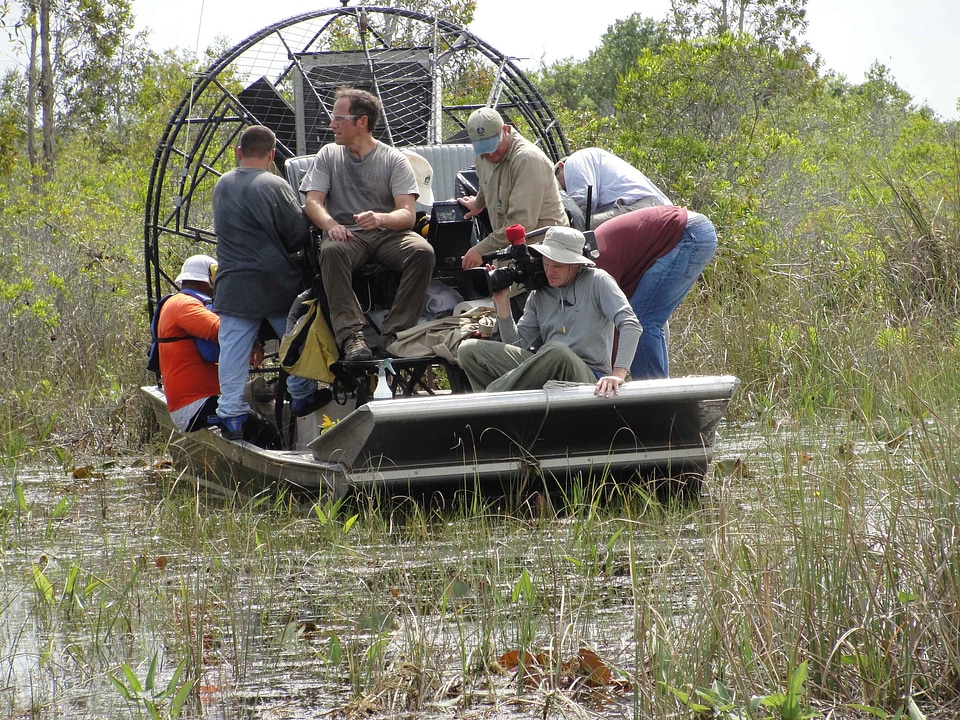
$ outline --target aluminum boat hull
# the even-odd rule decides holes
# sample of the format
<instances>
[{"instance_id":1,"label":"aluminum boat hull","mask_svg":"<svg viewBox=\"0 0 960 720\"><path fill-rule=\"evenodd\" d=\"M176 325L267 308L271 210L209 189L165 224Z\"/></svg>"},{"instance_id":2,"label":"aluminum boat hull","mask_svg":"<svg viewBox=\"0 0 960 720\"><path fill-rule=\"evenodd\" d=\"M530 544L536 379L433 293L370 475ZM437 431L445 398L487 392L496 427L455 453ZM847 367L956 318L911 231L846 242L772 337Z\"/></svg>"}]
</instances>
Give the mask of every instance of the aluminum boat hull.
<instances>
[{"instance_id":1,"label":"aluminum boat hull","mask_svg":"<svg viewBox=\"0 0 960 720\"><path fill-rule=\"evenodd\" d=\"M341 497L349 493L382 490L396 494L497 485L506 490L532 478L561 481L575 477L630 479L670 479L686 492L696 491L713 457L717 427L739 382L733 376L695 376L625 383L618 397L595 398L592 386L553 387L535 391L444 395L376 401L360 406L310 443L307 450L269 451L248 443L224 440L216 429L182 434L173 428L160 388L147 386L141 390L161 426L170 434L169 450L175 467L199 478L203 483L229 491L256 492L274 490Z\"/></svg>"}]
</instances>

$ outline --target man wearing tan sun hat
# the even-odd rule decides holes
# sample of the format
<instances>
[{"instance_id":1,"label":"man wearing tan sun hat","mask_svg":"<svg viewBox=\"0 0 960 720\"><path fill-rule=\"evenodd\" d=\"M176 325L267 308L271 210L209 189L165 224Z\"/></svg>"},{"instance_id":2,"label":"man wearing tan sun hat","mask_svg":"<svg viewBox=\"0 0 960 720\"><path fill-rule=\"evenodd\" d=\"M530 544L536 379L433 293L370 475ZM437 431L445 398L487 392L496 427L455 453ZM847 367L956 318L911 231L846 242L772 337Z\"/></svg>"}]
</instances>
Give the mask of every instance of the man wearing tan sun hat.
<instances>
[{"instance_id":1,"label":"man wearing tan sun hat","mask_svg":"<svg viewBox=\"0 0 960 720\"><path fill-rule=\"evenodd\" d=\"M491 392L542 388L545 382L553 380L595 384L595 395L605 397L617 394L626 377L640 338L641 326L628 300L611 276L582 254L585 240L582 232L568 227L549 227L539 244L530 245L528 250L541 257L547 285L530 291L521 319L515 323L510 308L509 287L493 293L501 340L466 340L459 346L458 359L474 390ZM617 354L612 363L614 328L619 331ZM506 230L512 238L518 226L512 226Z\"/></svg>"},{"instance_id":2,"label":"man wearing tan sun hat","mask_svg":"<svg viewBox=\"0 0 960 720\"><path fill-rule=\"evenodd\" d=\"M487 208L493 232L483 238L463 256L462 269L481 267L482 255L507 247L506 228L512 225L522 225L527 231L550 226L569 226L568 220L554 176L553 164L542 150L528 141L511 125L505 124L499 112L493 108L485 107L474 111L468 119L467 131L477 156L476 168L480 187L477 195L457 198L468 211L466 217L471 218Z\"/></svg>"}]
</instances>

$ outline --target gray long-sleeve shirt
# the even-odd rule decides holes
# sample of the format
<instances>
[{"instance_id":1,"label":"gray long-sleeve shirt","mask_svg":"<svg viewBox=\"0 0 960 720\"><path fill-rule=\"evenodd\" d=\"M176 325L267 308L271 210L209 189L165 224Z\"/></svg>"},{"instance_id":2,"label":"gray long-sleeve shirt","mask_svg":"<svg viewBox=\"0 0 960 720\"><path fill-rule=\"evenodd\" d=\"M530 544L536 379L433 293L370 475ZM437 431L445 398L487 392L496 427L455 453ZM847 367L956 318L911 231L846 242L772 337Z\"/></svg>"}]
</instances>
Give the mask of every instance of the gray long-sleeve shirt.
<instances>
[{"instance_id":1,"label":"gray long-sleeve shirt","mask_svg":"<svg viewBox=\"0 0 960 720\"><path fill-rule=\"evenodd\" d=\"M626 297L609 274L597 268L583 267L571 283L561 288L546 287L530 292L519 324L510 319L497 319L502 341L524 348L538 347L547 342L563 342L595 372L604 375L610 374L615 327L619 332L618 350L613 366L630 369L642 330L639 322Z\"/></svg>"},{"instance_id":2,"label":"gray long-sleeve shirt","mask_svg":"<svg viewBox=\"0 0 960 720\"><path fill-rule=\"evenodd\" d=\"M225 173L214 187L213 202L214 229L218 237L217 251L216 302L218 313L229 315L258 318L286 315L302 284L302 269L293 254L303 247L309 236L308 225L297 195L284 179L258 168L240 167Z\"/></svg>"}]
</instances>

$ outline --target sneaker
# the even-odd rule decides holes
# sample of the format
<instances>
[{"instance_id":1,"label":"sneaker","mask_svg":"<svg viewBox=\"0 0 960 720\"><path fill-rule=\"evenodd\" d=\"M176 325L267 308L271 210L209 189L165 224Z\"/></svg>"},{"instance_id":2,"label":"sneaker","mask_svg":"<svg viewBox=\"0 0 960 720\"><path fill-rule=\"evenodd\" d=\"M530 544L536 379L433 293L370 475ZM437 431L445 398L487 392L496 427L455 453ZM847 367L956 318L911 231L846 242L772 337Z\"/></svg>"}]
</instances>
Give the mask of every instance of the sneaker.
<instances>
[{"instance_id":1,"label":"sneaker","mask_svg":"<svg viewBox=\"0 0 960 720\"><path fill-rule=\"evenodd\" d=\"M232 416L227 418L220 418L221 434L224 439L231 440L238 440L242 439L242 433L243 425L247 418L246 414L236 416Z\"/></svg>"},{"instance_id":2,"label":"sneaker","mask_svg":"<svg viewBox=\"0 0 960 720\"><path fill-rule=\"evenodd\" d=\"M294 417L300 417L308 415L323 407L329 403L333 397L330 388L321 388L314 391L309 397L291 400L291 411Z\"/></svg>"},{"instance_id":3,"label":"sneaker","mask_svg":"<svg viewBox=\"0 0 960 720\"><path fill-rule=\"evenodd\" d=\"M362 333L358 333L344 343L343 348L343 360L349 362L354 362L371 360L373 357L372 353L367 345Z\"/></svg>"}]
</instances>

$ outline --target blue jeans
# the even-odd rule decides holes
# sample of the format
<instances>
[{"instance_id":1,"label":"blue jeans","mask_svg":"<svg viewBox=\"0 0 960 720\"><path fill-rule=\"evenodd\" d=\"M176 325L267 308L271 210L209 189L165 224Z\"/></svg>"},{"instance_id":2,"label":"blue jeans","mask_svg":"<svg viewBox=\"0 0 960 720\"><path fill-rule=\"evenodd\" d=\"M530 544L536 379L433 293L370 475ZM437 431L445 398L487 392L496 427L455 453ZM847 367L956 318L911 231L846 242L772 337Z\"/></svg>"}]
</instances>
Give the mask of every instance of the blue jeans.
<instances>
[{"instance_id":1,"label":"blue jeans","mask_svg":"<svg viewBox=\"0 0 960 720\"><path fill-rule=\"evenodd\" d=\"M693 286L702 271L714 256L717 246L717 235L713 224L706 216L691 212L678 244L670 251L656 261L644 274L630 301L643 329L638 348L631 366L631 378L635 380L642 379L669 377L668 351L664 331L664 324Z\"/></svg>"},{"instance_id":2,"label":"blue jeans","mask_svg":"<svg viewBox=\"0 0 960 720\"><path fill-rule=\"evenodd\" d=\"M249 373L250 354L261 324L261 319L221 315L219 334L220 356L218 369L220 389L220 398L216 414L222 418L234 417L250 412L251 408L243 398ZM287 388L293 398L308 397L316 387L315 382L309 379L290 376L287 382ZM281 316L265 318L280 338L286 329L286 316Z\"/></svg>"}]
</instances>

